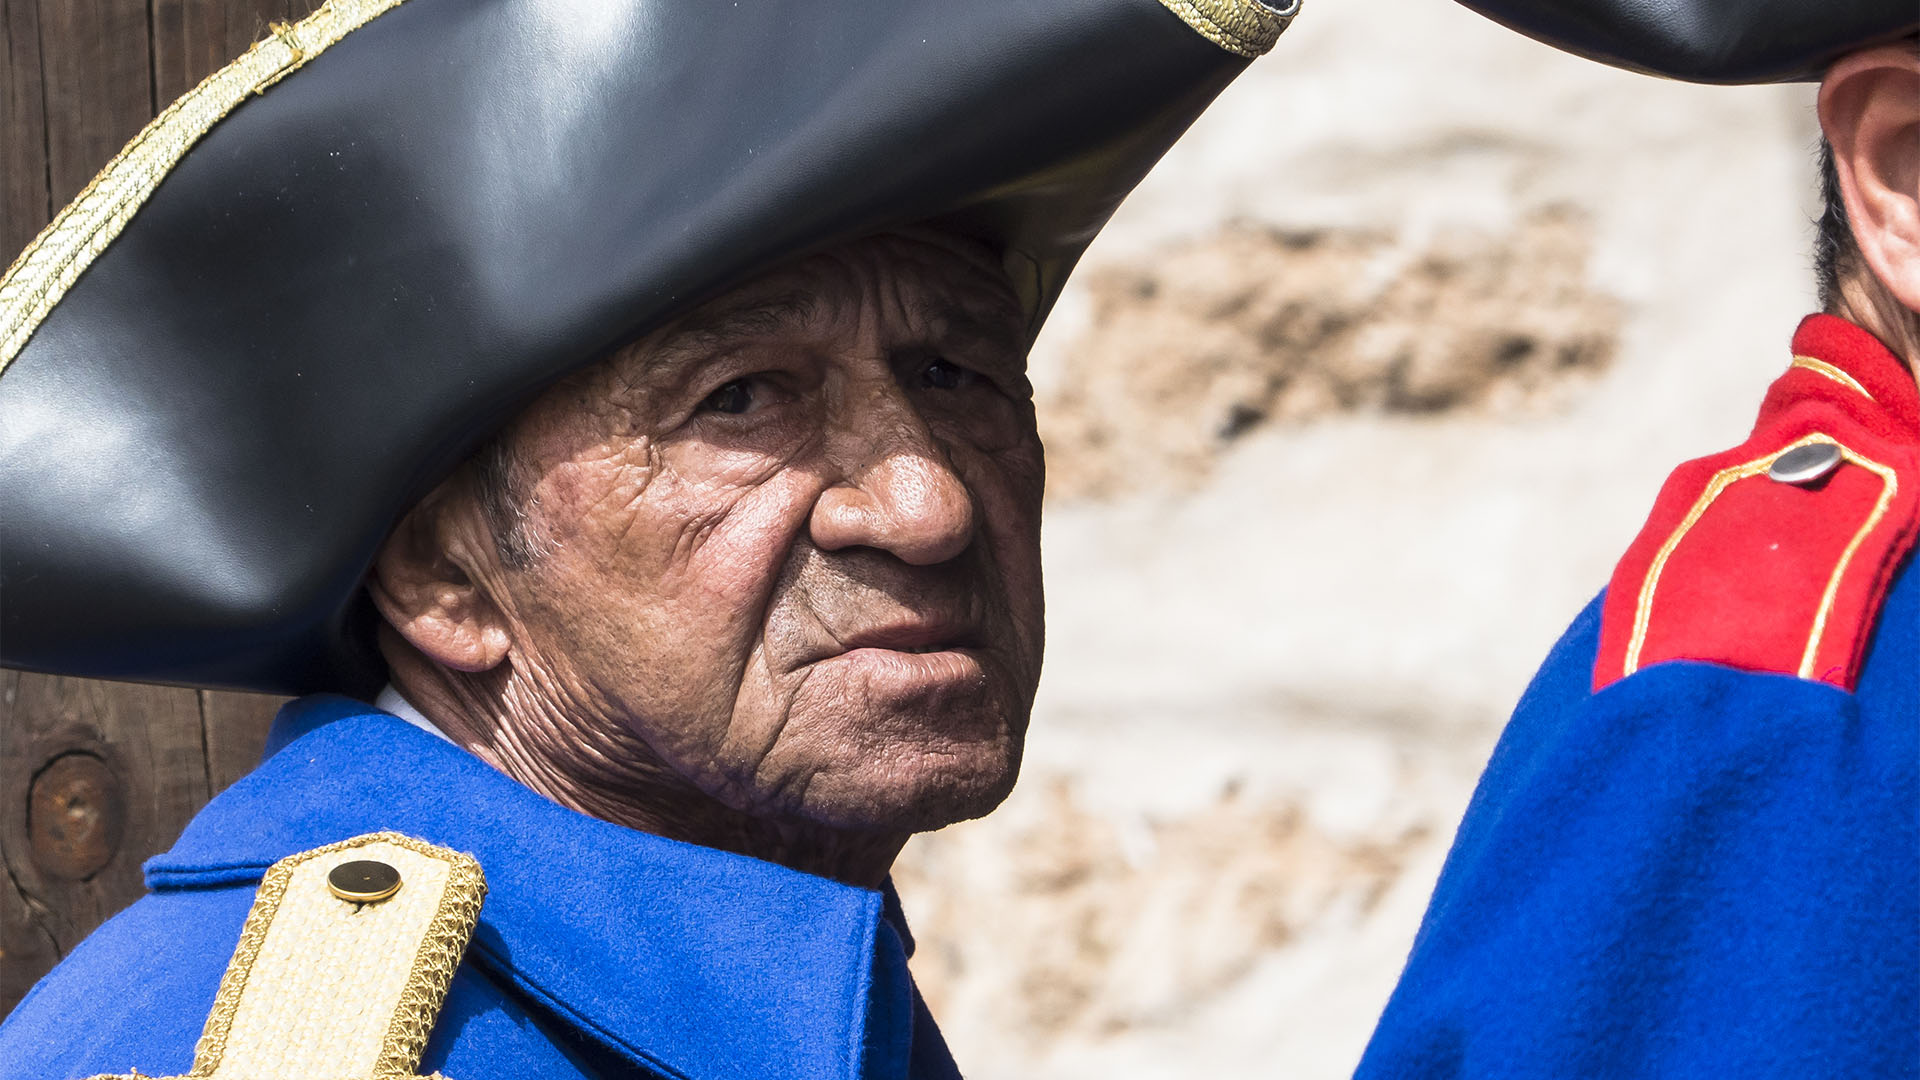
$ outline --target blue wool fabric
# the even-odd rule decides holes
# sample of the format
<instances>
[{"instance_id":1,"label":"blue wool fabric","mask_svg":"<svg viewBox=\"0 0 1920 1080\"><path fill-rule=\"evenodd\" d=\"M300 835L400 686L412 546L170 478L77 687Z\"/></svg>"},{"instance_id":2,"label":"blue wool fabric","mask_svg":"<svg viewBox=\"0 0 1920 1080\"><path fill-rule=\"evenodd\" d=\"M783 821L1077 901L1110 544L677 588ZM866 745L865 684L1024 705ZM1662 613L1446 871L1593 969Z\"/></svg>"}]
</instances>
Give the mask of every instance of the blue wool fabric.
<instances>
[{"instance_id":1,"label":"blue wool fabric","mask_svg":"<svg viewBox=\"0 0 1920 1080\"><path fill-rule=\"evenodd\" d=\"M1600 621L1598 601L1576 620L1518 706L1468 809L1403 973L1356 1075L1362 1078L1648 1077L1849 1078L1920 1076L1920 576L1909 557L1882 609L1856 692L1796 678L1683 661L1654 665L1592 694L1589 689Z\"/></svg>"},{"instance_id":2,"label":"blue wool fabric","mask_svg":"<svg viewBox=\"0 0 1920 1080\"><path fill-rule=\"evenodd\" d=\"M958 1074L906 970L909 942L890 897L755 860L640 833L563 809L438 737L357 702L321 696L289 704L276 721L268 761L202 809L172 850L145 865L150 894L96 931L28 995L0 1028L0 1079L66 1080L104 1073L184 1076L261 877L281 857L366 833L391 830L475 855L490 887L470 949L455 978L420 1068L463 1080L591 1077L948 1078Z\"/></svg>"}]
</instances>

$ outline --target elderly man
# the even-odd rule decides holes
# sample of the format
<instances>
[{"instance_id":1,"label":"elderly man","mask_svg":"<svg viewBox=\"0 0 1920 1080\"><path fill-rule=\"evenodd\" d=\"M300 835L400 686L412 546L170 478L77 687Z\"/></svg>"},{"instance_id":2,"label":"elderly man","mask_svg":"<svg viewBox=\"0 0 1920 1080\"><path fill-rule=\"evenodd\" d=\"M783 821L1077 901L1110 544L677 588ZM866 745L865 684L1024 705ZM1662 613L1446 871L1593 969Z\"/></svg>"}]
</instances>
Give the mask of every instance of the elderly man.
<instances>
[{"instance_id":1,"label":"elderly man","mask_svg":"<svg viewBox=\"0 0 1920 1080\"><path fill-rule=\"evenodd\" d=\"M904 966L910 944L886 874L907 836L990 811L1013 785L1042 655L1038 520L1043 474L1023 356L1075 258L1150 164L1291 16L1251 0L872 4L339 0L274 36L162 114L0 280L0 617L7 664L97 676L379 696L309 696L282 711L260 769L214 800L146 871L151 893L84 943L0 1026L0 1076L403 1076L936 1077L955 1070Z\"/></svg>"},{"instance_id":2,"label":"elderly man","mask_svg":"<svg viewBox=\"0 0 1920 1080\"><path fill-rule=\"evenodd\" d=\"M1746 444L1677 469L1602 597L1576 620L1520 703L1469 808L1400 982L1358 1071L1361 1078L1546 1077L1884 1077L1920 1075L1920 581L1913 554L1920 527L1920 46L1920 11L1908 0L1822 3L1583 0L1550 6L1487 0L1473 5L1565 48L1644 70L1719 82L1819 77L1825 199L1816 252L1824 311L1802 321Z\"/></svg>"},{"instance_id":3,"label":"elderly man","mask_svg":"<svg viewBox=\"0 0 1920 1080\"><path fill-rule=\"evenodd\" d=\"M369 581L401 716L420 714L476 756L565 806L654 834L761 858L876 890L908 835L986 813L1011 790L1040 665L1043 630L1038 535L1043 466L1024 369L1025 319L998 263L969 245L930 233L859 240L793 263L706 305L546 392L476 459L417 504L382 548Z\"/></svg>"}]
</instances>

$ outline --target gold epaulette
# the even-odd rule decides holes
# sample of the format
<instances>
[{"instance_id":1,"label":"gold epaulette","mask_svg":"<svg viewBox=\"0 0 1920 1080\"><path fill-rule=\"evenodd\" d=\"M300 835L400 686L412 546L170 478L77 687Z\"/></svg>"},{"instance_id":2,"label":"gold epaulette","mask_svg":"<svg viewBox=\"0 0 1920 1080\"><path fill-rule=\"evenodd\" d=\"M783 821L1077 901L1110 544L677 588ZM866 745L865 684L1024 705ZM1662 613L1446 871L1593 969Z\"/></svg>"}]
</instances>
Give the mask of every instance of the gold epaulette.
<instances>
[{"instance_id":1,"label":"gold epaulette","mask_svg":"<svg viewBox=\"0 0 1920 1080\"><path fill-rule=\"evenodd\" d=\"M285 858L271 866L261 884L184 1080L400 1080L414 1075L452 978L474 928L486 890L480 865L471 857L395 833L369 834Z\"/></svg>"}]
</instances>

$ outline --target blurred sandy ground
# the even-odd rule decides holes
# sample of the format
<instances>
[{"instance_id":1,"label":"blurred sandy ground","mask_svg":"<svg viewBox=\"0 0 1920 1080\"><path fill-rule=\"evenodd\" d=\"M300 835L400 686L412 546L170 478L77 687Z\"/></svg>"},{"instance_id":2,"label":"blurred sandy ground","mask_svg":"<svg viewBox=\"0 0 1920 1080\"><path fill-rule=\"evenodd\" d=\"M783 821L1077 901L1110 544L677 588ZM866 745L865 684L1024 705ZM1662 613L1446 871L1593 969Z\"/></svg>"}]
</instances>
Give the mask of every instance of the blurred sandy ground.
<instances>
[{"instance_id":1,"label":"blurred sandy ground","mask_svg":"<svg viewBox=\"0 0 1920 1080\"><path fill-rule=\"evenodd\" d=\"M1094 246L1035 354L1052 477L1045 535L1051 640L1021 788L992 817L914 841L897 876L921 948L912 964L969 1077L1346 1076L1395 979L1471 786L1512 704L1550 643L1607 578L1673 464L1739 442L1811 296L1812 88L1696 88L1608 70L1530 43L1442 0L1311 0L1301 18L1163 163Z\"/></svg>"}]
</instances>

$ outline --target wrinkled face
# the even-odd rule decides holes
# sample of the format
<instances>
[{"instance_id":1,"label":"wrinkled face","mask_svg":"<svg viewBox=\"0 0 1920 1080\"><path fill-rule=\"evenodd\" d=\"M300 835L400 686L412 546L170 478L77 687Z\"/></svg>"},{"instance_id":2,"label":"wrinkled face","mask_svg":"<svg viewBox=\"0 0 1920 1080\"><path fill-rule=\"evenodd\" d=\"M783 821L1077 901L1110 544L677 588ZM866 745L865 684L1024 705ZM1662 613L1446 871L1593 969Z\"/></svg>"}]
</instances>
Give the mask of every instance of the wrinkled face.
<instances>
[{"instance_id":1,"label":"wrinkled face","mask_svg":"<svg viewBox=\"0 0 1920 1080\"><path fill-rule=\"evenodd\" d=\"M706 306L544 395L510 429L508 446L522 473L530 560L505 576L527 654L569 703L630 727L672 768L723 803L762 816L848 828L929 829L989 811L1012 787L1041 663L1043 610L1038 543L1043 464L1025 370L1024 316L997 268L974 251L938 238L883 237L844 246L768 275Z\"/></svg>"}]
</instances>

